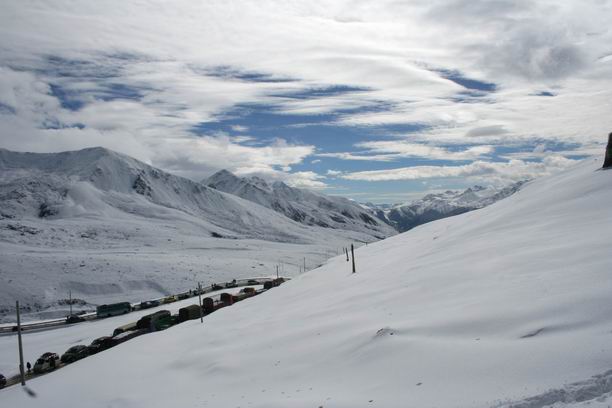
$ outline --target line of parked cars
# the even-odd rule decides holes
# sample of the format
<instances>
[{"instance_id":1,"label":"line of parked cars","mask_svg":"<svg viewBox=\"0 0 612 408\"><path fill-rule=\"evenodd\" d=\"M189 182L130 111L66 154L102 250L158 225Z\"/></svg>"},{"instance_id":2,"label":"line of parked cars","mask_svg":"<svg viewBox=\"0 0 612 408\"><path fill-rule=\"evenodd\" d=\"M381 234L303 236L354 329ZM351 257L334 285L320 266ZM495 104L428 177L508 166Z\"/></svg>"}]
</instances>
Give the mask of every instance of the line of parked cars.
<instances>
[{"instance_id":1,"label":"line of parked cars","mask_svg":"<svg viewBox=\"0 0 612 408\"><path fill-rule=\"evenodd\" d=\"M92 341L90 345L76 345L69 348L61 357L57 353L46 352L37 359L33 369L35 375L55 370L62 364L69 364L108 349L133 338L150 332L162 330L185 321L199 318L217 310L258 294L279 285L285 281L282 277L264 283L264 289L258 290L252 287L245 287L237 294L221 293L218 300L208 297L202 298L202 307L196 304L187 306L179 309L177 314L173 315L167 310L162 310L143 316L136 322L130 323L116 328L111 336L103 336ZM120 314L127 313L127 301L118 304L108 305L103 305L100 315L106 317L108 313L113 314ZM155 301L141 302L140 308L145 309L158 306L164 302ZM0 374L0 389L6 385L6 378ZM225 287L232 288L237 286L235 281L225 283ZM261 283L255 280L251 280L247 282L256 285ZM220 290L224 288L218 285ZM74 322L81 321L75 319Z\"/></svg>"}]
</instances>

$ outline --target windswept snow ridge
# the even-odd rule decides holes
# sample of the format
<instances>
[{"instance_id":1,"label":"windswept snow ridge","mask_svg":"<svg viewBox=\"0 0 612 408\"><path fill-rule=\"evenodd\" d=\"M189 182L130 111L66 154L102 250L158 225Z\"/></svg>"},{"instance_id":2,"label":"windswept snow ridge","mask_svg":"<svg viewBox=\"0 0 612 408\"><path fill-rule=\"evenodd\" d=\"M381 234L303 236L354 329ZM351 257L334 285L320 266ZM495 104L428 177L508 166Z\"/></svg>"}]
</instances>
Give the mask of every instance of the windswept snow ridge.
<instances>
[{"instance_id":1,"label":"windswept snow ridge","mask_svg":"<svg viewBox=\"0 0 612 408\"><path fill-rule=\"evenodd\" d=\"M530 182L509 198L479 210L423 225L410 231L355 250L357 273L353 274L343 255L332 259L328 263L262 295L206 317L204 324L194 321L132 341L32 381L30 386L48 406L69 406L76 400L81 407L165 407L169 406L314 407L491 407L566 387L612 369L612 257L609 250L612 239L612 171L599 171L602 162L589 160L564 173ZM15 387L0 392L0 397L7 406L37 407L41 404ZM551 399L553 406L572 407L585 406L578 397L563 402ZM605 392L589 403L601 405L612 403Z\"/></svg>"}]
</instances>

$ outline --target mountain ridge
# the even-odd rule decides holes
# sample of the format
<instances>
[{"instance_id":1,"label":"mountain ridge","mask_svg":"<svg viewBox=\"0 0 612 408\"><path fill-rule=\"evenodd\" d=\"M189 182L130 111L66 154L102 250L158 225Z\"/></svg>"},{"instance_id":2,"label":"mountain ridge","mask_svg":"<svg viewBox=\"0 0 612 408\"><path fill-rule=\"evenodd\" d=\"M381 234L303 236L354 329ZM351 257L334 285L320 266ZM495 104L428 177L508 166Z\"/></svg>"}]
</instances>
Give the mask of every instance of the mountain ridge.
<instances>
[{"instance_id":1,"label":"mountain ridge","mask_svg":"<svg viewBox=\"0 0 612 408\"><path fill-rule=\"evenodd\" d=\"M368 208L372 210L378 218L386 222L400 232L405 232L419 225L486 207L515 193L528 181L524 180L499 189L492 187L485 187L477 185L470 187L463 191L448 190L441 193L430 193L419 199L404 203L392 205L385 205L363 204Z\"/></svg>"},{"instance_id":2,"label":"mountain ridge","mask_svg":"<svg viewBox=\"0 0 612 408\"><path fill-rule=\"evenodd\" d=\"M269 183L258 177L239 177L226 170L221 170L201 182L205 185L240 197L271 209L305 225L317 226L336 229L345 229L372 234L378 238L394 235L395 231L385 223L378 220L370 211L365 209L357 203L342 197L329 196L302 189L289 186L281 181Z\"/></svg>"}]
</instances>

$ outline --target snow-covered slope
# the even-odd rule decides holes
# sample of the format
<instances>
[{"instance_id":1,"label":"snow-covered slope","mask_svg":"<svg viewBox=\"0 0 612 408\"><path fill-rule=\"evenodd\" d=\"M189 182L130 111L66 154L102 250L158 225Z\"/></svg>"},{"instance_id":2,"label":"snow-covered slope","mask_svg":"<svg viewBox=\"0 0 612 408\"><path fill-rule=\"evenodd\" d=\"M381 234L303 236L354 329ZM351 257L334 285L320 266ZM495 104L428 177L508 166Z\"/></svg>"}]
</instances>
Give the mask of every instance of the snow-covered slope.
<instances>
[{"instance_id":1,"label":"snow-covered slope","mask_svg":"<svg viewBox=\"0 0 612 408\"><path fill-rule=\"evenodd\" d=\"M612 171L597 171L602 162L589 160L562 174L530 182L513 196L482 209L429 223L383 241L358 248L356 252L357 274L351 274L349 265L342 256L267 293L207 316L204 325L195 320L160 333L144 336L29 383L38 396L32 399L17 387L0 391L0 399L6 406L33 407L45 406L116 407L164 407L171 406L230 407L476 407L511 406L514 400L522 407L610 405L612 354Z\"/></svg>"},{"instance_id":2,"label":"snow-covered slope","mask_svg":"<svg viewBox=\"0 0 612 408\"><path fill-rule=\"evenodd\" d=\"M77 151L49 154L21 153L0 149L0 318L14 319L14 302L19 299L26 310L39 313L34 318L55 316L66 312L46 309L67 298L69 289L75 297L94 304L117 300L138 301L191 287L196 278L209 282L219 280L273 273L276 264L293 264L287 273L297 274L305 256L308 270L326 259L352 240L373 241L372 235L348 230L332 230L299 224L276 212L252 202L167 173L124 155L100 147Z\"/></svg>"},{"instance_id":3,"label":"snow-covered slope","mask_svg":"<svg viewBox=\"0 0 612 408\"><path fill-rule=\"evenodd\" d=\"M395 205L390 208L372 208L378 217L394 227L401 232L407 231L419 225L439 219L464 213L490 205L513 194L526 182L521 181L500 189L492 187L475 186L462 191L455 191L449 190L443 193L429 194L421 199L407 203Z\"/></svg>"},{"instance_id":4,"label":"snow-covered slope","mask_svg":"<svg viewBox=\"0 0 612 408\"><path fill-rule=\"evenodd\" d=\"M226 170L221 170L202 182L218 190L232 194L274 210L297 222L329 228L351 230L372 235L376 238L381 239L395 234L395 231L356 203L343 197L335 197L317 193L308 190L291 187L282 182L276 182L269 184L259 177L241 178Z\"/></svg>"}]
</instances>

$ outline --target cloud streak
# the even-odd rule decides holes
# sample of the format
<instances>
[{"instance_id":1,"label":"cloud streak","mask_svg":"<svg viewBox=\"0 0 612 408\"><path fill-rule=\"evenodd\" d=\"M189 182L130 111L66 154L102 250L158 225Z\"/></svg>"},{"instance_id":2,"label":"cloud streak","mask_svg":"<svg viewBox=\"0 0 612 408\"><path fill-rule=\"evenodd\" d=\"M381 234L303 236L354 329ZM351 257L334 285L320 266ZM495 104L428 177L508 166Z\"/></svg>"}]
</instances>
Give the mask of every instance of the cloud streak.
<instances>
[{"instance_id":1,"label":"cloud streak","mask_svg":"<svg viewBox=\"0 0 612 408\"><path fill-rule=\"evenodd\" d=\"M413 180L455 178L466 178L476 182L484 180L490 183L505 184L515 181L523 180L550 174L567 168L575 164L575 160L567 159L561 156L548 156L541 162L528 162L520 160L512 160L507 163L476 161L466 165L456 166L419 166L382 170L366 171L346 173L339 176L347 180L380 181Z\"/></svg>"}]
</instances>

